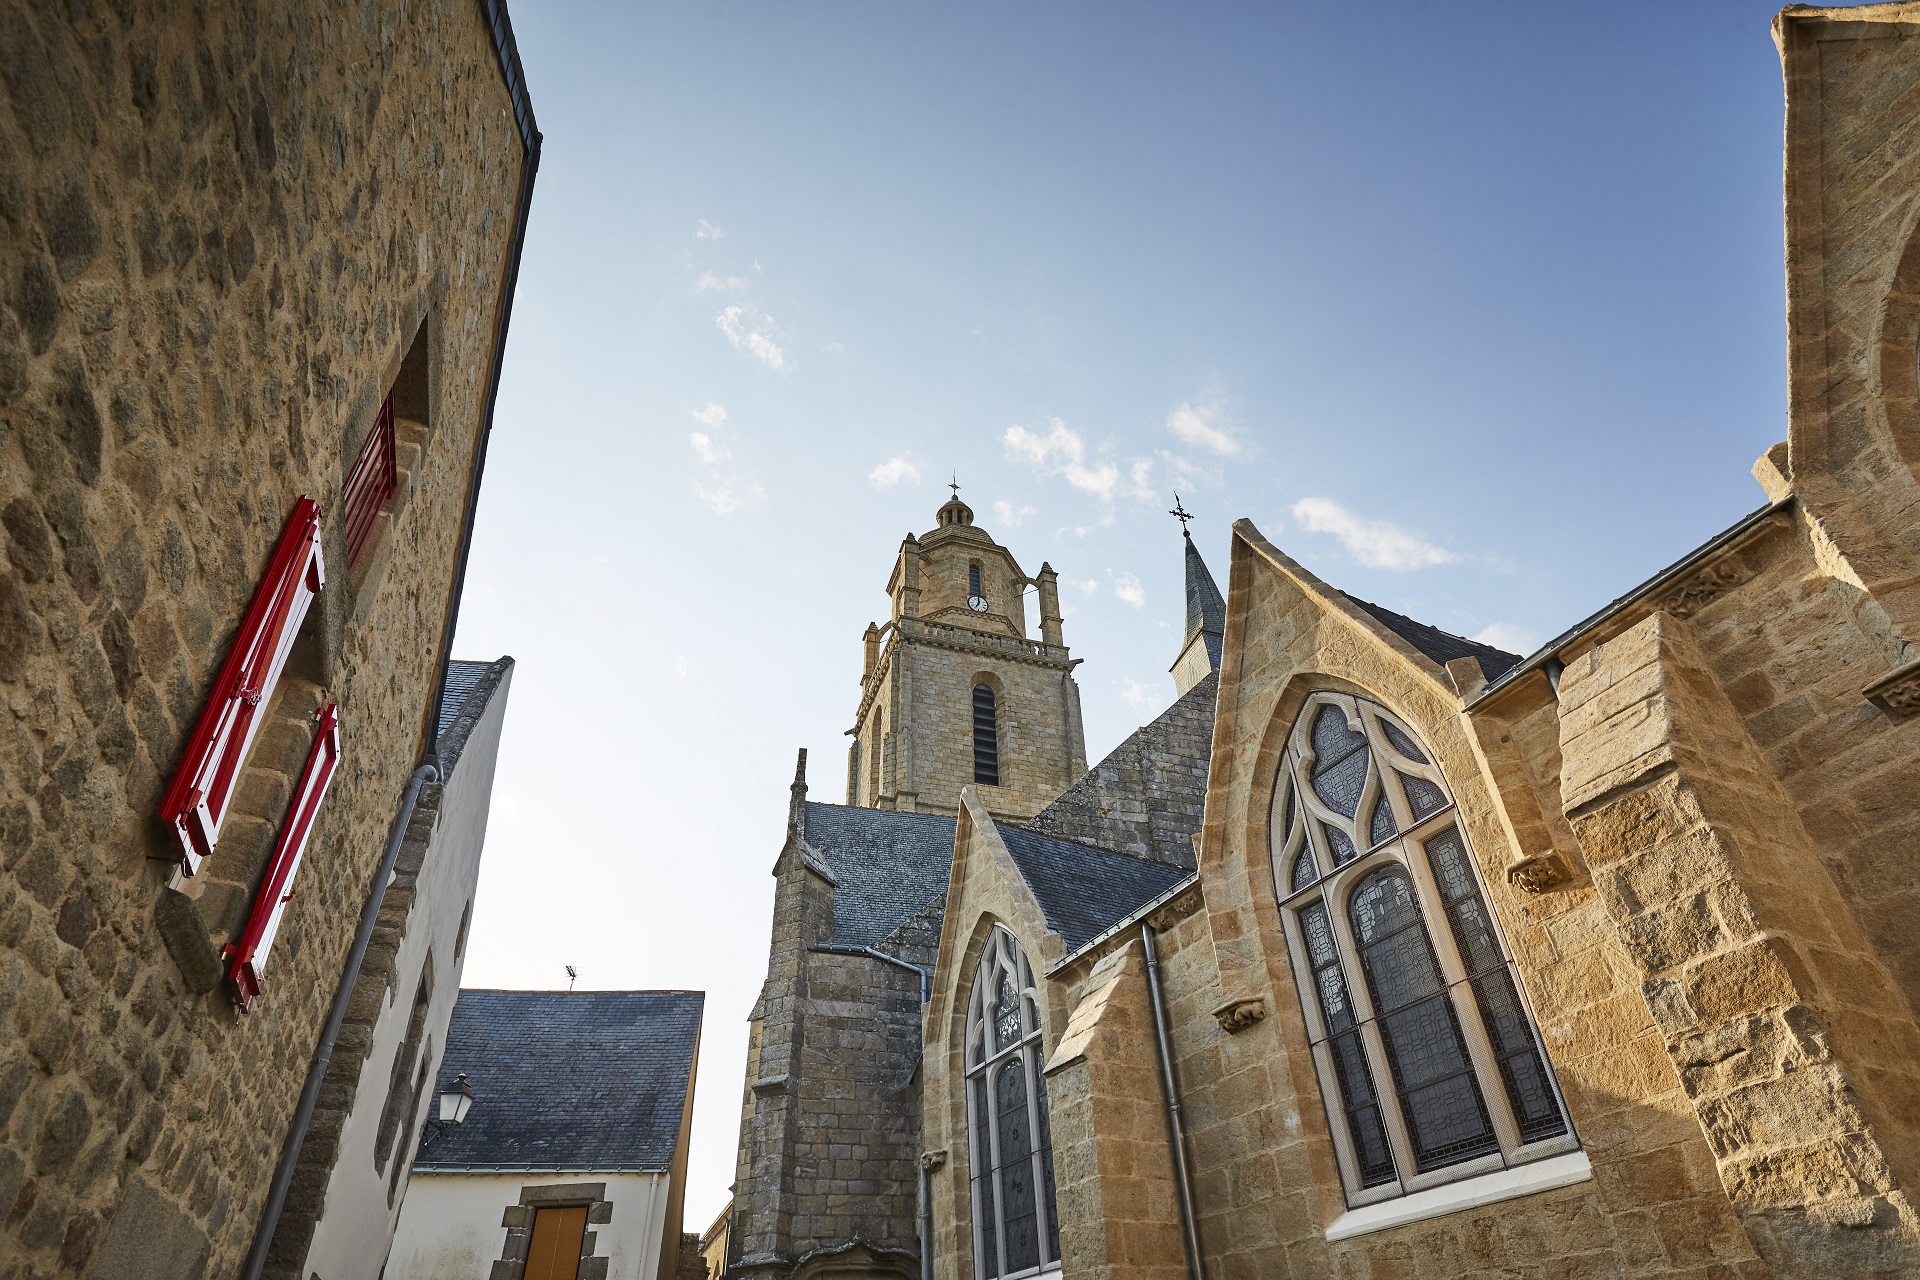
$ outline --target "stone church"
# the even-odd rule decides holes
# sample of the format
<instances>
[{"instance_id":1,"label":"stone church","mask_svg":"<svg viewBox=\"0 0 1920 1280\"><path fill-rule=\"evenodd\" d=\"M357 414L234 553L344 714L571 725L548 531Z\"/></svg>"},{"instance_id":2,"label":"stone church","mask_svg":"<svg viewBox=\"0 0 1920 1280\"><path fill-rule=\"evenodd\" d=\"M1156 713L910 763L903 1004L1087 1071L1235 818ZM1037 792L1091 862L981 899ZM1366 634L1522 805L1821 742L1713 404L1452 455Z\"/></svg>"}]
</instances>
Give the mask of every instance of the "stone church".
<instances>
[{"instance_id":1,"label":"stone church","mask_svg":"<svg viewBox=\"0 0 1920 1280\"><path fill-rule=\"evenodd\" d=\"M1765 504L1523 659L1346 595L1307 571L1244 519L1233 527L1224 598L1189 542L1187 625L1172 707L1089 770L1051 570L1027 576L956 498L895 560L889 622L870 628L844 806L810 801L803 755L781 849L767 982L753 1011L726 1274L744 1277L1601 1277L1909 1277L1920 1274L1920 882L1920 3L1788 10L1774 22L1786 80L1787 438L1754 464ZM1021 591L1038 587L1040 638L1028 637Z\"/></svg>"}]
</instances>

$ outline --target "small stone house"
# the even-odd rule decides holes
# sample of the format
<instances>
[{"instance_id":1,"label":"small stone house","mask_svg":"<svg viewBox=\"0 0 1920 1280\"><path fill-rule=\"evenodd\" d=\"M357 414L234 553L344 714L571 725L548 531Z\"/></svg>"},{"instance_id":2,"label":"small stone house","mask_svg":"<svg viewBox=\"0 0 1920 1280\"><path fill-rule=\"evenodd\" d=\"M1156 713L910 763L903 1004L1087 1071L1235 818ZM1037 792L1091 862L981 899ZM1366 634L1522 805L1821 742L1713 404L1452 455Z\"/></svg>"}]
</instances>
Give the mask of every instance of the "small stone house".
<instances>
[{"instance_id":1,"label":"small stone house","mask_svg":"<svg viewBox=\"0 0 1920 1280\"><path fill-rule=\"evenodd\" d=\"M468 1276L488 1280L676 1280L687 1250L698 1274L698 1238L682 1231L691 1116L704 996L697 992L590 992L465 990L458 996L434 1092L455 1088L462 1075L474 1094L470 1111L457 1127L428 1121L413 1163L412 1181L384 1273L387 1280L435 1280Z\"/></svg>"},{"instance_id":2,"label":"small stone house","mask_svg":"<svg viewBox=\"0 0 1920 1280\"><path fill-rule=\"evenodd\" d=\"M1182 698L1208 691L1208 746L1184 751L1162 716L1163 752L1129 743L1025 822L960 787L951 839L880 840L882 815L821 821L799 785L779 862L774 937L748 1065L728 1275L992 1280L1033 1275L1157 1277L1906 1277L1920 1274L1920 904L1911 857L1920 837L1920 93L1920 4L1785 10L1775 22L1785 85L1789 437L1754 464L1764 504L1529 656L1505 654L1348 595L1304 569L1246 520L1234 525L1216 668ZM1165 847L1192 809L1178 782L1204 776L1188 858ZM918 910L875 893L876 881L929 892ZM1199 668L1192 622L1176 673Z\"/></svg>"}]
</instances>

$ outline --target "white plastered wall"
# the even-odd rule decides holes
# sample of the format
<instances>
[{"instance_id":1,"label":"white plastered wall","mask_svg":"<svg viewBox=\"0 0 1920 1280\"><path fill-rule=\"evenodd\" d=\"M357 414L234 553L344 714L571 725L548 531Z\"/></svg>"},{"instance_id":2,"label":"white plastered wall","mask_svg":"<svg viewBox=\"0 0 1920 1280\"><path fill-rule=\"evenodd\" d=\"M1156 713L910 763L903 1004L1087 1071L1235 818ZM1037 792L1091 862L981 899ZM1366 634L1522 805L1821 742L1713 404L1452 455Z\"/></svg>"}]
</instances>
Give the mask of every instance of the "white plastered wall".
<instances>
[{"instance_id":1,"label":"white plastered wall","mask_svg":"<svg viewBox=\"0 0 1920 1280\"><path fill-rule=\"evenodd\" d=\"M465 957L455 955L462 916L474 895L485 838L493 781L513 669L509 666L469 736L443 790L437 827L416 882L416 896L394 964L394 977L375 1026L373 1045L365 1061L353 1108L343 1128L340 1150L328 1182L323 1212L309 1249L304 1276L327 1280L368 1280L379 1275L408 1190L405 1176L391 1207L387 1203L393 1164L378 1172L374 1163L375 1140L396 1054L400 1049L427 956L432 954L435 978L421 1043L432 1051L426 1067L429 1092L438 1073ZM399 1148L401 1161L410 1163L417 1151L421 1132L436 1106L430 1092L419 1104L413 1130Z\"/></svg>"},{"instance_id":2,"label":"white plastered wall","mask_svg":"<svg viewBox=\"0 0 1920 1280\"><path fill-rule=\"evenodd\" d=\"M659 1275L670 1189L669 1173L454 1173L421 1171L413 1179L384 1273L384 1280L487 1280L494 1262L500 1258L506 1238L502 1215L520 1202L524 1187L561 1183L604 1182L612 1220L587 1226L596 1236L593 1256L609 1258L607 1280L654 1280Z\"/></svg>"}]
</instances>

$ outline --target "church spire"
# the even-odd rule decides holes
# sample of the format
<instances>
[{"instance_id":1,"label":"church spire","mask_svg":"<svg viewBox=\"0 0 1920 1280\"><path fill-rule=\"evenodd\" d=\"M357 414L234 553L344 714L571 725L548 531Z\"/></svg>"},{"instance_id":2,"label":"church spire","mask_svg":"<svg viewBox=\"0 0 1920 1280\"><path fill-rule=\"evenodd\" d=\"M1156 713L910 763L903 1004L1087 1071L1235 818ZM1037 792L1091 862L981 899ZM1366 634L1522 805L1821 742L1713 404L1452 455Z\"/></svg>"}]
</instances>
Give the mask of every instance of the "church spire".
<instances>
[{"instance_id":1,"label":"church spire","mask_svg":"<svg viewBox=\"0 0 1920 1280\"><path fill-rule=\"evenodd\" d=\"M1186 622L1182 651L1170 670L1176 685L1177 696L1182 696L1207 675L1219 668L1225 621L1225 601L1185 525L1192 515L1184 510L1176 493L1176 506L1170 513L1181 521L1184 546Z\"/></svg>"}]
</instances>

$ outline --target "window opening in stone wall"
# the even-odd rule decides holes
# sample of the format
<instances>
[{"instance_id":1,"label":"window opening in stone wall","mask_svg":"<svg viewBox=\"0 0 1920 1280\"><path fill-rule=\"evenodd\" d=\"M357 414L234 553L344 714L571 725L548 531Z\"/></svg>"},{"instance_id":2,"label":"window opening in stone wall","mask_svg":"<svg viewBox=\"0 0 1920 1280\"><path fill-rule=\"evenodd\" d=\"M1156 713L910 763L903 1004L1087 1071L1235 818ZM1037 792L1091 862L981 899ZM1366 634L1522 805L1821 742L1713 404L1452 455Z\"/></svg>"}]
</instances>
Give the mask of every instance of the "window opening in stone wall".
<instances>
[{"instance_id":1,"label":"window opening in stone wall","mask_svg":"<svg viewBox=\"0 0 1920 1280\"><path fill-rule=\"evenodd\" d=\"M430 955L423 969L409 1013L405 1035L395 1054L388 1088L375 1138L374 1161L377 1172L384 1173L395 1149L404 1138L400 1126L413 1107L413 1092L409 1085L421 1048L433 986L433 963Z\"/></svg>"},{"instance_id":2,"label":"window opening in stone wall","mask_svg":"<svg viewBox=\"0 0 1920 1280\"><path fill-rule=\"evenodd\" d=\"M998 753L997 712L995 693L987 684L976 684L973 689L972 723L973 727L974 778L976 784L1000 785Z\"/></svg>"},{"instance_id":3,"label":"window opening in stone wall","mask_svg":"<svg viewBox=\"0 0 1920 1280\"><path fill-rule=\"evenodd\" d=\"M350 569L357 566L372 535L379 515L397 488L397 458L393 400L391 392L383 401L341 488L342 520Z\"/></svg>"},{"instance_id":4,"label":"window opening in stone wall","mask_svg":"<svg viewBox=\"0 0 1920 1280\"><path fill-rule=\"evenodd\" d=\"M1578 1146L1508 953L1487 902L1444 777L1410 729L1372 701L1320 692L1309 697L1290 734L1270 807L1271 868L1348 1203L1363 1204L1572 1150Z\"/></svg>"},{"instance_id":5,"label":"window opening in stone wall","mask_svg":"<svg viewBox=\"0 0 1920 1280\"><path fill-rule=\"evenodd\" d=\"M981 567L978 561L969 564L969 584L968 607L975 612L984 612L990 607L983 591Z\"/></svg>"},{"instance_id":6,"label":"window opening in stone wall","mask_svg":"<svg viewBox=\"0 0 1920 1280\"><path fill-rule=\"evenodd\" d=\"M966 1033L966 1061L975 1269L981 1280L1028 1275L1059 1269L1060 1250L1048 1110L1042 1074L1042 1041L1034 979L1020 946L1009 931L995 927L972 983Z\"/></svg>"},{"instance_id":7,"label":"window opening in stone wall","mask_svg":"<svg viewBox=\"0 0 1920 1280\"><path fill-rule=\"evenodd\" d=\"M881 789L884 733L884 711L875 711L872 732L867 748L869 756L868 769L869 786L866 802L869 806L877 804Z\"/></svg>"},{"instance_id":8,"label":"window opening in stone wall","mask_svg":"<svg viewBox=\"0 0 1920 1280\"><path fill-rule=\"evenodd\" d=\"M463 955L471 920L472 899L468 899L464 907L457 933L454 958L457 962Z\"/></svg>"}]
</instances>

